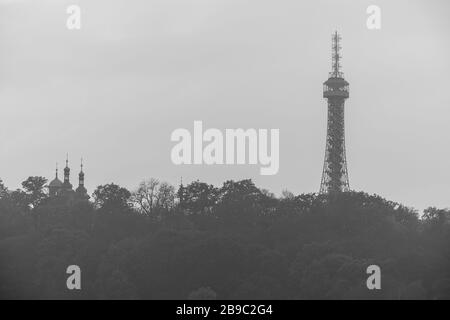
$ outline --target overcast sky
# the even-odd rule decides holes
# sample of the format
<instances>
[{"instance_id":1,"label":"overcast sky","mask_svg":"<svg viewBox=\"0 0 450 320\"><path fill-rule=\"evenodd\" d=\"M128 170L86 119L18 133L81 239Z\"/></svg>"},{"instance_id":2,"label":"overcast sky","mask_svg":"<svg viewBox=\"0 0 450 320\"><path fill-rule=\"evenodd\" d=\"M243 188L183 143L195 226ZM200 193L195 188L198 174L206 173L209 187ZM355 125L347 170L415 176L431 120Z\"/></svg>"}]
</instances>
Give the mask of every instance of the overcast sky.
<instances>
[{"instance_id":1,"label":"overcast sky","mask_svg":"<svg viewBox=\"0 0 450 320\"><path fill-rule=\"evenodd\" d=\"M41 175L53 180L56 160L63 167L66 151L70 156L71 182L76 186L80 157L84 156L87 189L91 194L96 185L114 182L133 190L143 178L155 177L176 184L197 179L217 185L228 179L252 178L258 186L279 194L284 189L297 193L318 192L325 149L326 119L326 102L322 97L322 83L326 80L331 63L331 33L336 29L342 34L343 72L350 85L350 97L346 102L346 146L350 185L352 189L375 193L421 210L427 206L450 207L450 94L450 2L445 0L418 1L178 0L0 0L0 177L9 188L14 189L29 175ZM259 166L175 166L170 159L171 148L170 133L177 128L193 129L193 120L202 120L204 128L280 128L280 170L276 176L259 176ZM66 27L66 7L77 3L81 8L82 29L70 32ZM381 7L382 30L368 30L366 8L373 3Z\"/></svg>"}]
</instances>

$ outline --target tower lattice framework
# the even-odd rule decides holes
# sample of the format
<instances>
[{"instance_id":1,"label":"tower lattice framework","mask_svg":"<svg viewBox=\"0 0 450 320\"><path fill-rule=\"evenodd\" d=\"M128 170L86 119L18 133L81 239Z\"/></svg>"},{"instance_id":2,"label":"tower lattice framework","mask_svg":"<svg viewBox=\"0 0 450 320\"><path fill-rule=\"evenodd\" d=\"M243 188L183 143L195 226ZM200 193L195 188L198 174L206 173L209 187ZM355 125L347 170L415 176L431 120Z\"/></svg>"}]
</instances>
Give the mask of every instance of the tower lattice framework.
<instances>
[{"instance_id":1,"label":"tower lattice framework","mask_svg":"<svg viewBox=\"0 0 450 320\"><path fill-rule=\"evenodd\" d=\"M341 38L336 31L332 36L332 70L329 74L329 79L323 83L323 97L328 101L328 110L327 131L325 155L320 189L320 193L332 193L349 191L349 183L345 147L345 138L344 105L345 101L349 96L349 84L344 78L341 68L340 42Z\"/></svg>"}]
</instances>

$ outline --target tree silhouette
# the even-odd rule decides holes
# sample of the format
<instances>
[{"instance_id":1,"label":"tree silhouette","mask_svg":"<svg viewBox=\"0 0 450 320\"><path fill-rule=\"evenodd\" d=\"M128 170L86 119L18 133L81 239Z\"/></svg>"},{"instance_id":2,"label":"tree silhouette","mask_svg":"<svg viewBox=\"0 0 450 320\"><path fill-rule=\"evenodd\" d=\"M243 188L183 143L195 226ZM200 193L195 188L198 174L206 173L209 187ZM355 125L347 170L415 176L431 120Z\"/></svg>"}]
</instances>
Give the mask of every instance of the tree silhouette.
<instances>
[{"instance_id":1,"label":"tree silhouette","mask_svg":"<svg viewBox=\"0 0 450 320\"><path fill-rule=\"evenodd\" d=\"M93 201L68 202L56 197L46 197L44 178L30 177L23 183L23 189L10 191L0 182L0 297L38 299L47 298L70 299L88 298L107 299L402 299L450 299L450 293L450 217L449 210L429 207L420 218L416 210L378 196L359 192L349 192L337 194L294 194L284 191L280 198L266 190L260 190L251 180L227 181L219 188L196 180L177 191L179 202L175 202L175 191L172 185L155 179L145 180L132 194L126 189L114 183L98 186L93 195ZM79 265L83 271L83 291L69 293L65 287L65 267L70 264ZM373 264L380 266L382 273L382 290L368 290L366 286L366 268Z\"/></svg>"},{"instance_id":2,"label":"tree silhouette","mask_svg":"<svg viewBox=\"0 0 450 320\"><path fill-rule=\"evenodd\" d=\"M47 180L46 178L37 176L33 176L22 182L22 186L25 191L26 200L28 205L34 208L43 200L48 196L44 188L45 184L46 184Z\"/></svg>"},{"instance_id":3,"label":"tree silhouette","mask_svg":"<svg viewBox=\"0 0 450 320\"><path fill-rule=\"evenodd\" d=\"M102 208L119 208L117 209L125 208L129 206L129 201L131 194L127 189L113 183L109 184L101 185L97 187L93 194L93 197L96 204L97 205Z\"/></svg>"}]
</instances>

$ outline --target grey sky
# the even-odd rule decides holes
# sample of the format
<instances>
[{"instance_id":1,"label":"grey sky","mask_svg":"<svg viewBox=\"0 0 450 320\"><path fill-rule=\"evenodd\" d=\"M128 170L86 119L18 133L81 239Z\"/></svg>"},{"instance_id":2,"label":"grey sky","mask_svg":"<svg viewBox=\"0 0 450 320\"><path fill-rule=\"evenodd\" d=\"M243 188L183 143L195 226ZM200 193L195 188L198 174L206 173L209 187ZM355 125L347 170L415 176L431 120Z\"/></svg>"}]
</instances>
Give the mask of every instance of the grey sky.
<instances>
[{"instance_id":1,"label":"grey sky","mask_svg":"<svg viewBox=\"0 0 450 320\"><path fill-rule=\"evenodd\" d=\"M69 152L73 184L77 184L80 156L85 158L86 184L90 194L98 184L114 182L132 189L144 178L155 177L177 185L181 175L186 182L198 179L218 185L227 179L252 178L259 187L266 188L278 194L285 188L297 193L318 192L325 148L326 118L326 102L322 97L322 83L326 80L331 63L331 34L336 28L343 37L343 72L350 85L350 97L346 103L346 147L351 189L375 193L420 209L431 206L450 207L450 172L449 168L450 70L450 1L374 1L158 0L71 0L0 0L0 176L8 187L15 188L29 175L42 175L53 179L55 162L63 166L65 154ZM276 176L259 176L259 166L174 166L170 159L170 133L177 128L193 129L193 120L202 120L205 128L280 128L280 170ZM79 4L82 11L82 28L79 32L66 30L66 7L71 4ZM382 28L376 32L366 29L366 8L372 4L380 5L382 12Z\"/></svg>"}]
</instances>

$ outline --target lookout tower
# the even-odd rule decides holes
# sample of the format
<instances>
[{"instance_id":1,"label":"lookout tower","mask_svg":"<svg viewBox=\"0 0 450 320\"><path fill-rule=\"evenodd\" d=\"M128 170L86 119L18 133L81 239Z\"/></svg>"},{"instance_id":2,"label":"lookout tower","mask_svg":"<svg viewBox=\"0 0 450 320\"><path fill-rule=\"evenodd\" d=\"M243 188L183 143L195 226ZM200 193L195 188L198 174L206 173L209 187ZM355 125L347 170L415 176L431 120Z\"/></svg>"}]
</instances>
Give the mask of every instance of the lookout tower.
<instances>
[{"instance_id":1,"label":"lookout tower","mask_svg":"<svg viewBox=\"0 0 450 320\"><path fill-rule=\"evenodd\" d=\"M320 190L320 193L332 193L349 191L349 183L346 158L345 145L344 105L345 101L349 96L349 84L344 78L341 68L341 62L340 45L341 37L336 31L332 36L332 70L329 74L329 78L323 83L323 97L327 99L328 111L327 130L325 154Z\"/></svg>"}]
</instances>

